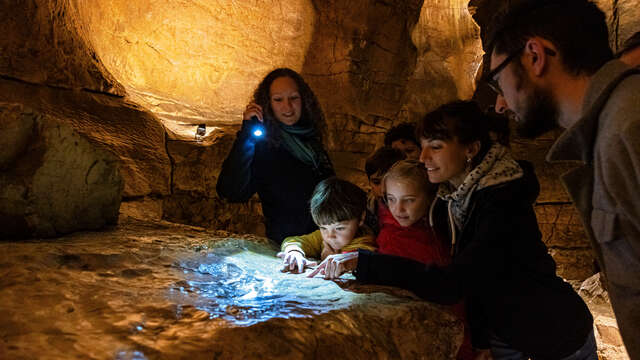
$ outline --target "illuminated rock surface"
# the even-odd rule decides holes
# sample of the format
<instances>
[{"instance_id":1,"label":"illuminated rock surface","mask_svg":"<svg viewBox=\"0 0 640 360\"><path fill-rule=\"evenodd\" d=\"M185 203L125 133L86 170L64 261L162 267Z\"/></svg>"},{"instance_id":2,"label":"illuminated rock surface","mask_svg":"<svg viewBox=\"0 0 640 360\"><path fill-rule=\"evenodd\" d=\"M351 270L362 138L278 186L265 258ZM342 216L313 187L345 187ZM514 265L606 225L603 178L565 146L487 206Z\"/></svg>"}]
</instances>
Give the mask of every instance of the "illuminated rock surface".
<instances>
[{"instance_id":1,"label":"illuminated rock surface","mask_svg":"<svg viewBox=\"0 0 640 360\"><path fill-rule=\"evenodd\" d=\"M453 359L462 339L461 324L439 306L413 299L408 293L387 288L357 286L347 280L333 282L280 272L280 260L275 257L275 249L258 238L228 239L229 234L162 223L149 224L125 221L118 229L99 233L79 233L52 241L0 242L0 302L4 311L0 321L0 358L30 358L66 359L70 358L211 359L285 358L289 359L340 358L369 359L373 358L436 359Z\"/></svg>"},{"instance_id":2,"label":"illuminated rock surface","mask_svg":"<svg viewBox=\"0 0 640 360\"><path fill-rule=\"evenodd\" d=\"M102 63L123 85L131 99L145 106L162 119L169 129L182 135L193 133L193 124L204 123L208 125L238 123L241 119L241 114L261 78L274 68L285 66L300 70L312 36L315 14L310 0L207 1L191 0L135 1L118 0L114 1L74 1L82 35L89 39Z\"/></svg>"},{"instance_id":3,"label":"illuminated rock surface","mask_svg":"<svg viewBox=\"0 0 640 360\"><path fill-rule=\"evenodd\" d=\"M407 120L414 122L419 120L426 113L433 110L442 104L458 99L471 99L474 93L476 77L482 61L483 50L480 35L480 29L473 19L467 5L469 1L451 0L433 0L424 2L420 14L420 18L411 35L412 40L418 51L418 57L416 67L407 88L408 101L405 107Z\"/></svg>"},{"instance_id":4,"label":"illuminated rock surface","mask_svg":"<svg viewBox=\"0 0 640 360\"><path fill-rule=\"evenodd\" d=\"M421 114L454 97L470 97L481 50L477 38L492 26L491 16L510 2L499 0L418 0L290 1L276 0L242 1L156 0L150 1L10 0L1 3L0 74L0 102L17 104L70 125L83 138L115 155L124 184L125 212L133 211L138 217L163 218L186 223L243 232L262 233L260 205L255 198L247 205L226 204L213 191L220 165L230 145L244 107L260 78L274 66L289 66L301 72L317 94L327 117L329 132L327 144L338 174L366 188L364 158L381 143L384 132L397 123L418 118ZM513 147L517 157L534 161L542 188L537 211L545 241L559 265L559 274L570 279L583 279L593 273L590 251L579 221L557 177L565 168L547 165L542 158L554 138L550 137L529 142L516 138ZM606 12L614 49L638 28L638 0L597 0L597 4ZM0 129L0 165L14 157L25 144L29 121L23 126ZM198 123L207 123L207 140L201 144L191 142Z\"/></svg>"}]
</instances>

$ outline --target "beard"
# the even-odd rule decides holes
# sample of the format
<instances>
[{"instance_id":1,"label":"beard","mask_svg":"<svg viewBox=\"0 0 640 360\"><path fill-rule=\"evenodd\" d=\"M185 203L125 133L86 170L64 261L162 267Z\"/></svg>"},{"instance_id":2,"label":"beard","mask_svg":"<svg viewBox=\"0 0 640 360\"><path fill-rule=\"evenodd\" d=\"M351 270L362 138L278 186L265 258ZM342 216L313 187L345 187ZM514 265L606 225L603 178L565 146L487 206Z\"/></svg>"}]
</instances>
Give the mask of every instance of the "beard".
<instances>
[{"instance_id":1,"label":"beard","mask_svg":"<svg viewBox=\"0 0 640 360\"><path fill-rule=\"evenodd\" d=\"M532 139L541 135L558 127L559 112L557 104L550 91L539 88L534 86L531 95L526 99L525 110L522 117L520 117L516 131L518 135L524 138Z\"/></svg>"}]
</instances>

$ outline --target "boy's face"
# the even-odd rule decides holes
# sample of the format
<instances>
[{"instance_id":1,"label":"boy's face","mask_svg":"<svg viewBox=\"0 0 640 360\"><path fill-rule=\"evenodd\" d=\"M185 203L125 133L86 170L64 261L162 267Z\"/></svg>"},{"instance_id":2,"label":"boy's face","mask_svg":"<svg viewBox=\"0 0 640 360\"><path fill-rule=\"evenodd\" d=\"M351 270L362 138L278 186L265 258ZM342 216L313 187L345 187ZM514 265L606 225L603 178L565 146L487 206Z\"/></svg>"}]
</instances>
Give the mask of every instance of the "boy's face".
<instances>
[{"instance_id":1,"label":"boy's face","mask_svg":"<svg viewBox=\"0 0 640 360\"><path fill-rule=\"evenodd\" d=\"M369 177L369 184L371 188L372 192L376 198L381 198L383 195L382 186L381 182L384 174L380 172L377 172Z\"/></svg>"},{"instance_id":2,"label":"boy's face","mask_svg":"<svg viewBox=\"0 0 640 360\"><path fill-rule=\"evenodd\" d=\"M420 146L411 140L403 139L399 139L392 142L391 145L392 148L397 149L405 153L407 159L418 160L420 153Z\"/></svg>"},{"instance_id":3,"label":"boy's face","mask_svg":"<svg viewBox=\"0 0 640 360\"><path fill-rule=\"evenodd\" d=\"M361 223L360 219L352 219L349 220L338 222L327 225L319 225L321 233L325 246L333 253L339 253L341 249L350 243L353 239Z\"/></svg>"},{"instance_id":4,"label":"boy's face","mask_svg":"<svg viewBox=\"0 0 640 360\"><path fill-rule=\"evenodd\" d=\"M386 182L386 194L387 204L392 214L401 226L407 227L412 225L424 217L432 199L428 199L425 189L421 189L414 181L399 181L395 179L388 179Z\"/></svg>"}]
</instances>

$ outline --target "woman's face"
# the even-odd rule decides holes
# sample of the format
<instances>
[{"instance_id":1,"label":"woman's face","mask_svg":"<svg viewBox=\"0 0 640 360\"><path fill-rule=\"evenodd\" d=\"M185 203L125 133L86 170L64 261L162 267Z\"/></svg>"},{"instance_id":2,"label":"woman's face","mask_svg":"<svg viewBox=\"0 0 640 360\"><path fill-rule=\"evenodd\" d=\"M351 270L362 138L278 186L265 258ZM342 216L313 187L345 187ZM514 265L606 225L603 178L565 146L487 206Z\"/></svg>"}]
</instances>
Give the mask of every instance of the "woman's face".
<instances>
[{"instance_id":1,"label":"woman's face","mask_svg":"<svg viewBox=\"0 0 640 360\"><path fill-rule=\"evenodd\" d=\"M456 186L462 183L467 173L467 159L474 156L473 146L460 144L457 139L449 140L429 139L421 138L420 141L422 148L419 161L424 163L430 182L435 183L441 183L447 181Z\"/></svg>"},{"instance_id":2,"label":"woman's face","mask_svg":"<svg viewBox=\"0 0 640 360\"><path fill-rule=\"evenodd\" d=\"M282 123L288 125L293 125L298 122L301 116L302 105L302 101L297 84L292 78L286 76L277 78L273 81L270 87L270 104L275 117Z\"/></svg>"},{"instance_id":3,"label":"woman's face","mask_svg":"<svg viewBox=\"0 0 640 360\"><path fill-rule=\"evenodd\" d=\"M430 202L427 197L426 190L422 188L414 181L398 179L385 179L385 191L388 207L396 221L403 227L407 227L412 225L424 217Z\"/></svg>"}]
</instances>

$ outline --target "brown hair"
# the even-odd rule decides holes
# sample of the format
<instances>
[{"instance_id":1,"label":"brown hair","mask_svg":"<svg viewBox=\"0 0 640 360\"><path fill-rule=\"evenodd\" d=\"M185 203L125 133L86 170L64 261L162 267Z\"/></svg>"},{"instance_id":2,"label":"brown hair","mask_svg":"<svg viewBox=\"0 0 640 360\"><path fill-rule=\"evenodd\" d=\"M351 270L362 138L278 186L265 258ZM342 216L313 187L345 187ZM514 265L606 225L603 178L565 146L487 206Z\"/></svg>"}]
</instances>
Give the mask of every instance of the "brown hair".
<instances>
[{"instance_id":1,"label":"brown hair","mask_svg":"<svg viewBox=\"0 0 640 360\"><path fill-rule=\"evenodd\" d=\"M319 182L315 188L310 201L310 209L313 220L318 225L327 225L342 221L354 219L359 219L365 211L367 198L366 193L356 185L348 181L340 179L336 177L332 177Z\"/></svg>"},{"instance_id":2,"label":"brown hair","mask_svg":"<svg viewBox=\"0 0 640 360\"><path fill-rule=\"evenodd\" d=\"M509 131L508 122L496 122L491 120L478 106L474 101L468 101L458 100L440 106L435 110L425 115L418 123L416 129L416 136L419 138L449 141L457 140L460 144L467 145L474 143L476 141L480 141L480 150L472 160L472 165L475 167L480 163L493 144L491 137L491 132L494 132L498 138L504 137L508 138Z\"/></svg>"},{"instance_id":3,"label":"brown hair","mask_svg":"<svg viewBox=\"0 0 640 360\"><path fill-rule=\"evenodd\" d=\"M278 121L273 113L271 106L270 89L272 84L277 78L286 77L293 79L297 86L302 100L302 111L300 121L307 122L315 129L315 136L320 143L323 143L323 138L327 130L324 114L316 96L300 74L293 70L288 68L277 68L265 76L256 89L253 96L253 101L262 107L267 133L267 140L270 145L278 145L281 143L280 130L277 123Z\"/></svg>"}]
</instances>

